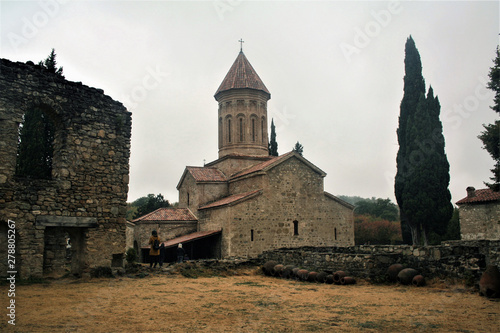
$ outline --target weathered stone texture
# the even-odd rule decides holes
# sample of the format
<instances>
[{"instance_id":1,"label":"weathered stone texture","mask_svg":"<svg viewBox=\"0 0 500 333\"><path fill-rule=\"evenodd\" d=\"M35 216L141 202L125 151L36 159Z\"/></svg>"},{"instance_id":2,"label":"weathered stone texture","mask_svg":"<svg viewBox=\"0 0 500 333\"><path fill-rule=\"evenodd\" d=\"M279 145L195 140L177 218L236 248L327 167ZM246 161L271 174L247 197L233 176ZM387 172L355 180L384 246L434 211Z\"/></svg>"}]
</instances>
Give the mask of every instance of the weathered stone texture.
<instances>
[{"instance_id":1,"label":"weathered stone texture","mask_svg":"<svg viewBox=\"0 0 500 333\"><path fill-rule=\"evenodd\" d=\"M213 230L222 229L222 257L255 257L264 251L284 247L299 247L314 244L318 246L349 246L354 244L354 237L352 207L346 206L323 192L323 175L317 173L296 158L291 158L267 172L267 177L253 177L236 181L230 184L230 192L239 193L262 189L254 197L240 203L224 207L199 211L200 230ZM294 223L297 223L298 234L295 234Z\"/></svg>"},{"instance_id":2,"label":"weathered stone texture","mask_svg":"<svg viewBox=\"0 0 500 333\"><path fill-rule=\"evenodd\" d=\"M124 253L126 200L128 189L131 122L131 115L122 104L113 100L101 90L85 86L80 83L70 82L33 64L14 63L4 59L0 59L0 221L4 224L9 219L15 220L19 238L17 244L22 265L18 268L22 277L43 275L45 246L44 235L47 225L43 222L46 217L59 217L63 224L64 217L68 217L68 228L76 228L81 236L82 249L80 270L87 271L94 266L110 266L113 254ZM15 169L19 126L26 111L34 107L42 107L47 115L52 119L56 127L52 171L52 179L47 180L15 178ZM78 219L95 219L96 227L77 227Z\"/></svg>"},{"instance_id":3,"label":"weathered stone texture","mask_svg":"<svg viewBox=\"0 0 500 333\"><path fill-rule=\"evenodd\" d=\"M259 256L259 261L263 263L270 260L274 260L283 265L292 265L312 271L319 271L334 272L339 270L346 271L350 276L378 281L383 281L389 266L395 263L399 263L406 267L414 268L427 278L437 277L466 278L473 277L478 280L487 265L495 265L500 266L500 241L467 242L461 241L451 241L438 246L431 246L425 247L382 245L341 247L319 247L285 248L265 252Z\"/></svg>"},{"instance_id":4,"label":"weathered stone texture","mask_svg":"<svg viewBox=\"0 0 500 333\"><path fill-rule=\"evenodd\" d=\"M460 206L460 217L461 239L464 240L500 240L500 202L494 200L493 202L476 204L465 204Z\"/></svg>"}]
</instances>

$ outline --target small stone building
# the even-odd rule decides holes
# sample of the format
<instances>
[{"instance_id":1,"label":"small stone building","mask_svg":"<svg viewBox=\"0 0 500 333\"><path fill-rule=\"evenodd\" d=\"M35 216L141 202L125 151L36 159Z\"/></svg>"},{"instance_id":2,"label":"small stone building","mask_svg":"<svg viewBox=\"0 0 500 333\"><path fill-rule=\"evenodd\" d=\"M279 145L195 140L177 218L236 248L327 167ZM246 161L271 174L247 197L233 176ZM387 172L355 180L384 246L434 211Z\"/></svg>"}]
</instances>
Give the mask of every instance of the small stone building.
<instances>
[{"instance_id":1,"label":"small stone building","mask_svg":"<svg viewBox=\"0 0 500 333\"><path fill-rule=\"evenodd\" d=\"M466 188L467 196L455 203L459 206L459 211L461 234L461 240L500 240L500 192L495 192L490 189L481 189L477 190L473 187Z\"/></svg>"},{"instance_id":2,"label":"small stone building","mask_svg":"<svg viewBox=\"0 0 500 333\"><path fill-rule=\"evenodd\" d=\"M22 278L48 276L58 276L70 272L76 275L88 274L90 269L101 266L111 266L122 267L123 255L125 250L126 204L128 190L131 123L131 115L122 104L113 100L101 90L85 86L78 82L71 82L32 63L16 63L0 58L0 255L3 259L0 264L0 272L17 271ZM47 179L16 176L16 163L19 140L19 129L27 111L37 107L54 124L54 132L51 174ZM7 248L10 252L15 244L15 265L7 267ZM11 235L11 226L15 227L15 241L9 240L7 245L7 235Z\"/></svg>"},{"instance_id":3,"label":"small stone building","mask_svg":"<svg viewBox=\"0 0 500 333\"><path fill-rule=\"evenodd\" d=\"M268 125L267 102L272 96L244 54L240 52L216 93L215 98L218 103L218 136L219 158L201 167L187 166L177 186L179 193L179 206L188 209L197 219L197 234L183 236L186 241L196 248L205 247L204 253L214 254L218 258L254 258L264 251L285 247L320 246L354 246L353 206L324 191L325 172L296 152L290 152L280 156L270 156L268 149ZM199 233L211 235L211 240L216 244L198 243ZM179 243L182 239L170 239L169 244ZM142 243L143 249L147 251L147 244ZM162 239L166 239L160 232Z\"/></svg>"}]
</instances>

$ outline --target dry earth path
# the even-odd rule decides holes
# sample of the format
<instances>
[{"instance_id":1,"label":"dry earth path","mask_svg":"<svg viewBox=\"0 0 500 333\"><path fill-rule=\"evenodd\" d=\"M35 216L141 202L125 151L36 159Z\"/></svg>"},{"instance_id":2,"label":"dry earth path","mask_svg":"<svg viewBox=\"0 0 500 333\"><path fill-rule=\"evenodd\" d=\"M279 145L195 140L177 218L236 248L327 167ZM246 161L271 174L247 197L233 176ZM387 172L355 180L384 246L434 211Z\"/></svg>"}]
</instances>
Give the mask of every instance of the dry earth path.
<instances>
[{"instance_id":1,"label":"dry earth path","mask_svg":"<svg viewBox=\"0 0 500 333\"><path fill-rule=\"evenodd\" d=\"M0 327L0 332L361 332L500 332L500 302L482 297L462 286L437 283L421 288L397 285L373 285L362 281L355 285L345 286L307 283L262 276L256 268L247 268L226 276L188 278L180 274L153 273L144 278L62 279L40 284L16 286L16 326L7 324L6 308L8 286L1 286L3 317Z\"/></svg>"}]
</instances>

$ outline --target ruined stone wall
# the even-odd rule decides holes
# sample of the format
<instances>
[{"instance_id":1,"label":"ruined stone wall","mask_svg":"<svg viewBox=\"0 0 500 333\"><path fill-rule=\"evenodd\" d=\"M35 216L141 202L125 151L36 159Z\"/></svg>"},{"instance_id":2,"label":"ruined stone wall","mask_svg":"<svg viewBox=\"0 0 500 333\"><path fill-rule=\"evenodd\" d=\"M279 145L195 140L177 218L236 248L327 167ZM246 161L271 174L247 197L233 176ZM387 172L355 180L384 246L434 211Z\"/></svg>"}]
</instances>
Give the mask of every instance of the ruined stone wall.
<instances>
[{"instance_id":1,"label":"ruined stone wall","mask_svg":"<svg viewBox=\"0 0 500 333\"><path fill-rule=\"evenodd\" d=\"M342 270L355 277L377 281L382 281L390 264L399 263L406 267L415 268L427 278L438 277L443 278L447 277L454 278L472 278L479 279L487 264L500 266L500 241L478 241L474 242L450 241L438 246L417 247L406 245L397 246L389 245L356 246L348 247L320 247L284 248L263 253L258 257L261 263L271 260L275 260L279 263L286 265L291 264L312 271L321 271L334 272L338 270Z\"/></svg>"},{"instance_id":2,"label":"ruined stone wall","mask_svg":"<svg viewBox=\"0 0 500 333\"><path fill-rule=\"evenodd\" d=\"M264 251L285 247L318 246L348 246L354 244L352 209L339 203L325 195L323 191L323 177L296 158L291 158L268 171L266 176L261 176L246 179L231 185L232 190L246 191L252 189L252 181L265 185L261 194L232 206L228 206L200 211L200 230L213 230L222 228L222 254L223 258L234 257L255 257ZM297 224L297 231L293 223Z\"/></svg>"},{"instance_id":3,"label":"ruined stone wall","mask_svg":"<svg viewBox=\"0 0 500 333\"><path fill-rule=\"evenodd\" d=\"M0 223L6 223L8 218L15 221L18 236L22 241L16 244L22 264L18 269L22 277L42 276L44 272L45 232L46 227L73 228L83 250L78 256L81 274L97 266L110 266L112 261L125 252L125 225L126 203L128 189L131 122L131 115L122 104L113 100L101 90L88 87L76 82L70 82L31 63L23 64L0 59ZM26 111L34 107L42 107L47 115L54 123L56 128L51 180L15 178L18 129Z\"/></svg>"},{"instance_id":4,"label":"ruined stone wall","mask_svg":"<svg viewBox=\"0 0 500 333\"><path fill-rule=\"evenodd\" d=\"M500 202L495 202L472 204L466 204L460 205L459 212L460 210L460 218L461 240L500 240Z\"/></svg>"}]
</instances>

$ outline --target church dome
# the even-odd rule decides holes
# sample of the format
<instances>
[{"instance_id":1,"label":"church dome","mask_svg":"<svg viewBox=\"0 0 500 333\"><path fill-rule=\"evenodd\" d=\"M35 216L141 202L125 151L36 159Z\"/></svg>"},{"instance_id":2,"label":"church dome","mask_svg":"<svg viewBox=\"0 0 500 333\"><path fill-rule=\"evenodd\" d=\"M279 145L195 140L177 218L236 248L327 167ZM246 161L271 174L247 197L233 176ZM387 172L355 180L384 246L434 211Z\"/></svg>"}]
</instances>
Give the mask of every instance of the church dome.
<instances>
[{"instance_id":1,"label":"church dome","mask_svg":"<svg viewBox=\"0 0 500 333\"><path fill-rule=\"evenodd\" d=\"M215 94L216 100L218 96L222 92L234 89L252 89L261 91L267 94L270 99L270 93L246 57L241 50L238 56L224 79Z\"/></svg>"}]
</instances>

